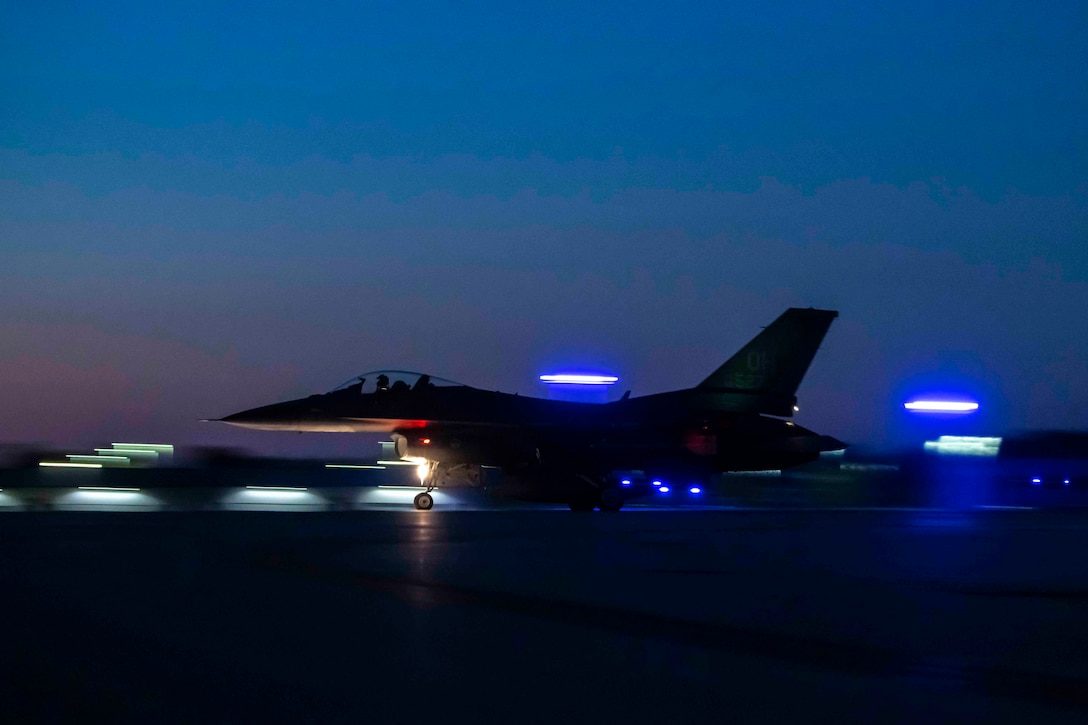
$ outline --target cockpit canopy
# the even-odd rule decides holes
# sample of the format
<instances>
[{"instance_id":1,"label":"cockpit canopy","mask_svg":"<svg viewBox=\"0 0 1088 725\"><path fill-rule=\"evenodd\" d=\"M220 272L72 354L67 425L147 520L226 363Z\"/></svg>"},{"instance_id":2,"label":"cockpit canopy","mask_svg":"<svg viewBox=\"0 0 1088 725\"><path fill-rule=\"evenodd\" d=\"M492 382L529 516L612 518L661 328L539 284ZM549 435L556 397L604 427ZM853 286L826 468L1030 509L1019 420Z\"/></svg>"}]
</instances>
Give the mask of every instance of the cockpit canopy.
<instances>
[{"instance_id":1,"label":"cockpit canopy","mask_svg":"<svg viewBox=\"0 0 1088 725\"><path fill-rule=\"evenodd\" d=\"M459 383L417 372L390 370L368 372L354 378L333 389L331 393L346 392L361 394L370 394L382 391L402 392L416 390L424 390L439 387L469 387Z\"/></svg>"}]
</instances>

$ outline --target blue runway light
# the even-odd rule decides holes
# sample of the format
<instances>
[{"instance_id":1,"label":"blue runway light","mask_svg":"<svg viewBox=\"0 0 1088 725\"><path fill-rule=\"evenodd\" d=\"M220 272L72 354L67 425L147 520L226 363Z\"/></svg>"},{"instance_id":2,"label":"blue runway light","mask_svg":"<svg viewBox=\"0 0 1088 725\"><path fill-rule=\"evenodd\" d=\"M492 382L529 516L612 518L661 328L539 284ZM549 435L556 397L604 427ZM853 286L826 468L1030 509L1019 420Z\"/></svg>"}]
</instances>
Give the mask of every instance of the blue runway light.
<instances>
[{"instance_id":1,"label":"blue runway light","mask_svg":"<svg viewBox=\"0 0 1088 725\"><path fill-rule=\"evenodd\" d=\"M625 478L620 481L621 486L630 486L632 482L630 479Z\"/></svg>"},{"instance_id":2,"label":"blue runway light","mask_svg":"<svg viewBox=\"0 0 1088 725\"><path fill-rule=\"evenodd\" d=\"M695 495L700 494L702 493L702 489L700 487L696 486L692 486L689 490L690 493Z\"/></svg>"},{"instance_id":3,"label":"blue runway light","mask_svg":"<svg viewBox=\"0 0 1088 725\"><path fill-rule=\"evenodd\" d=\"M1067 477L1066 479L1063 479L1063 484L1064 486L1068 486L1070 485L1070 481Z\"/></svg>"},{"instance_id":4,"label":"blue runway light","mask_svg":"<svg viewBox=\"0 0 1088 725\"><path fill-rule=\"evenodd\" d=\"M654 480L653 479L652 484L654 487L658 487L662 486L662 481L658 480Z\"/></svg>"},{"instance_id":5,"label":"blue runway light","mask_svg":"<svg viewBox=\"0 0 1088 725\"><path fill-rule=\"evenodd\" d=\"M657 490L661 493L668 493L671 489L667 486L661 485Z\"/></svg>"},{"instance_id":6,"label":"blue runway light","mask_svg":"<svg viewBox=\"0 0 1088 725\"><path fill-rule=\"evenodd\" d=\"M1042 482L1041 478L1035 477L1034 476L1031 480L1032 485L1040 485Z\"/></svg>"}]
</instances>

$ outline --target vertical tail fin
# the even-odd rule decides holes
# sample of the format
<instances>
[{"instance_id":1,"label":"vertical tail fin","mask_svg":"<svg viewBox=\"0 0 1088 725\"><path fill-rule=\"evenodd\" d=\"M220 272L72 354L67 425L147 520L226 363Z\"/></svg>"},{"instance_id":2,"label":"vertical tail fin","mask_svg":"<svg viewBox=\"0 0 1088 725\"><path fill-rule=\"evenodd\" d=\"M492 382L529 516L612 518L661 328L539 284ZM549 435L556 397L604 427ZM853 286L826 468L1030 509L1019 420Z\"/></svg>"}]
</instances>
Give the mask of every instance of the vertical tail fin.
<instances>
[{"instance_id":1,"label":"vertical tail fin","mask_svg":"<svg viewBox=\"0 0 1088 725\"><path fill-rule=\"evenodd\" d=\"M709 376L698 386L700 390L717 393L750 394L758 397L760 411L776 415L792 415L796 392L833 320L839 315L836 311L796 308L790 308Z\"/></svg>"}]
</instances>

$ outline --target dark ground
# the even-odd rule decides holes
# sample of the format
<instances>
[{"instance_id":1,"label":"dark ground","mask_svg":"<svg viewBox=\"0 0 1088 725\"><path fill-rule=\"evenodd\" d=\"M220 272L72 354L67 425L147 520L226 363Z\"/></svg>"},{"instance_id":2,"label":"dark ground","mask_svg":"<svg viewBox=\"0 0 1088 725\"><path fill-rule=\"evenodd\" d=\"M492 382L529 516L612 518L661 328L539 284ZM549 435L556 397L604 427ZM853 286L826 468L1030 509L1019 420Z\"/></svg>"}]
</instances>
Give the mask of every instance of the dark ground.
<instances>
[{"instance_id":1,"label":"dark ground","mask_svg":"<svg viewBox=\"0 0 1088 725\"><path fill-rule=\"evenodd\" d=\"M381 510L311 513L227 512L122 513L22 512L0 517L3 650L0 692L4 721L219 722L337 722L778 721L1084 721L1088 716L1088 511L838 511L634 510L613 514L577 514L560 510L436 511Z\"/></svg>"}]
</instances>

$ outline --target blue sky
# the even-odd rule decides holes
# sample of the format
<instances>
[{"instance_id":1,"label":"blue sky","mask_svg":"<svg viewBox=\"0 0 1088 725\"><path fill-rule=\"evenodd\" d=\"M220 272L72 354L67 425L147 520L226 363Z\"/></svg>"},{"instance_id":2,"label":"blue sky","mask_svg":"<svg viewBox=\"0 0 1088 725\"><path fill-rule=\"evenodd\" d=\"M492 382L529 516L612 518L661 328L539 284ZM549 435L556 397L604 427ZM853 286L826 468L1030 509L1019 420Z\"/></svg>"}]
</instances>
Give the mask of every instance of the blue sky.
<instances>
[{"instance_id":1,"label":"blue sky","mask_svg":"<svg viewBox=\"0 0 1088 725\"><path fill-rule=\"evenodd\" d=\"M894 434L890 410L908 382L944 370L976 380L992 404L980 427L1083 427L1088 416L1088 345L1079 311L1088 308L1088 80L1081 46L1088 12L1076 3L849 3L594 5L305 4L10 3L0 10L0 367L0 438L82 442L139 433L184 441L223 442L192 420L332 386L365 368L406 366L495 388L537 393L535 373L563 362L611 366L637 394L693 384L787 305L835 307L843 313L802 391L803 423L850 440L882 440ZM31 393L47 388L56 401L37 406ZM74 416L61 390L83 400Z\"/></svg>"}]
</instances>

